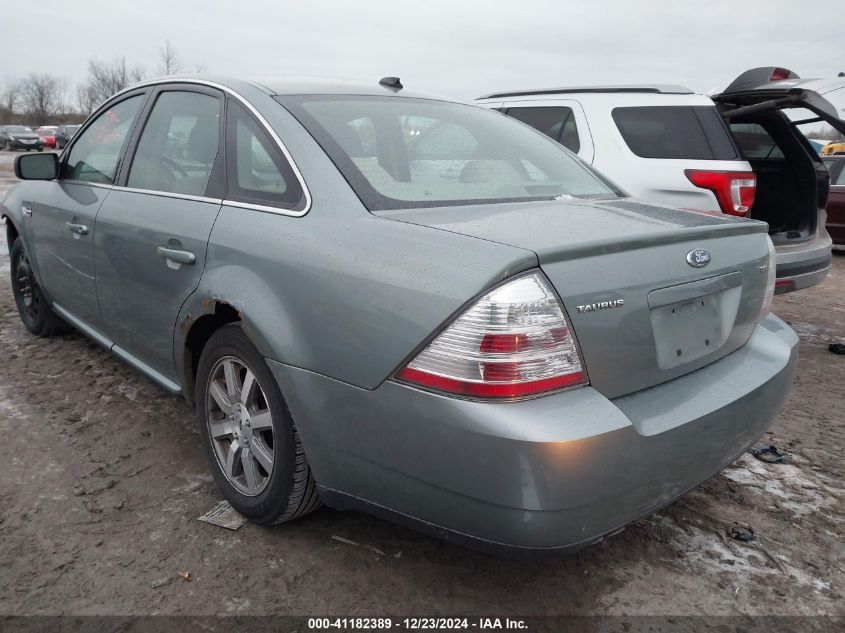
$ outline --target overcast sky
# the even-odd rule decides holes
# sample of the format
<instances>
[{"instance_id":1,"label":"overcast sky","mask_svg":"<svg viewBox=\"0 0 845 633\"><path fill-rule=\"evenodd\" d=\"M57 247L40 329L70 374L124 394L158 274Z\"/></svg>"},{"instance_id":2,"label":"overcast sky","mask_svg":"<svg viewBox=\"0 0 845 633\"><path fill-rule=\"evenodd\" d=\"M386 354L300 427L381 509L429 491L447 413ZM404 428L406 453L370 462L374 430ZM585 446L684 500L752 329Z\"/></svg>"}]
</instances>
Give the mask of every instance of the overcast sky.
<instances>
[{"instance_id":1,"label":"overcast sky","mask_svg":"<svg viewBox=\"0 0 845 633\"><path fill-rule=\"evenodd\" d=\"M0 35L0 82L37 71L63 76L70 90L86 76L86 59L124 56L131 65L143 65L151 76L156 74L158 48L169 38L188 71L201 63L209 74L240 75L312 75L376 81L384 75L399 75L406 86L465 100L493 90L607 83L680 83L701 92L724 85L747 67L783 65L806 77L832 76L845 69L845 1L813 2L789 0L707 0L696 2L653 0L434 0L418 1L388 0L136 0L3 0L3 31Z\"/></svg>"}]
</instances>

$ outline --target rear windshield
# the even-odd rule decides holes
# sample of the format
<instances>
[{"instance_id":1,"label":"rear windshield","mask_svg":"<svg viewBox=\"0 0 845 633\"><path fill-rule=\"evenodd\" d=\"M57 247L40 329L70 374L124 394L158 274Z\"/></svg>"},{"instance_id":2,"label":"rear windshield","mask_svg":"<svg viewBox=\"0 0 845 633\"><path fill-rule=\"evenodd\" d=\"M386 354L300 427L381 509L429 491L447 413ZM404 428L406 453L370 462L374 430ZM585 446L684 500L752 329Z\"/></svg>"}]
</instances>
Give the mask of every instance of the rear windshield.
<instances>
[{"instance_id":1,"label":"rear windshield","mask_svg":"<svg viewBox=\"0 0 845 633\"><path fill-rule=\"evenodd\" d=\"M616 188L573 155L543 135L497 112L479 107L424 99L346 95L285 97L279 99L318 141L368 208L374 210L550 199L561 196L584 197L614 197L621 195Z\"/></svg>"},{"instance_id":2,"label":"rear windshield","mask_svg":"<svg viewBox=\"0 0 845 633\"><path fill-rule=\"evenodd\" d=\"M32 133L32 129L22 126L7 126L5 131L12 133Z\"/></svg>"},{"instance_id":3,"label":"rear windshield","mask_svg":"<svg viewBox=\"0 0 845 633\"><path fill-rule=\"evenodd\" d=\"M633 153L643 158L717 160L732 160L739 156L723 120L714 106L643 106L639 107L618 107L612 110L613 118L625 142Z\"/></svg>"}]
</instances>

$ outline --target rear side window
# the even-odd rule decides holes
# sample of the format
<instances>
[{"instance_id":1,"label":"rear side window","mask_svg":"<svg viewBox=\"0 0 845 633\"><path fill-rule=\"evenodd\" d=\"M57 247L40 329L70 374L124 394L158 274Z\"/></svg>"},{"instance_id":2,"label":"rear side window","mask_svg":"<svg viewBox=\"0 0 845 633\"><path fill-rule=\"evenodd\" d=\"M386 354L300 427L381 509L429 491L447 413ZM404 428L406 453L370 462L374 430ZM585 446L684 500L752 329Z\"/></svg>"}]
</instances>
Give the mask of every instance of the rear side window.
<instances>
[{"instance_id":1,"label":"rear side window","mask_svg":"<svg viewBox=\"0 0 845 633\"><path fill-rule=\"evenodd\" d=\"M137 113L143 101L143 95L135 95L116 104L98 116L86 129L73 145L64 169L64 177L68 179L103 184L112 184L116 171L121 150Z\"/></svg>"},{"instance_id":2,"label":"rear side window","mask_svg":"<svg viewBox=\"0 0 845 633\"><path fill-rule=\"evenodd\" d=\"M730 128L745 157L752 160L783 159L785 155L763 126L756 123L731 123Z\"/></svg>"},{"instance_id":3,"label":"rear side window","mask_svg":"<svg viewBox=\"0 0 845 633\"><path fill-rule=\"evenodd\" d=\"M613 109L612 116L625 142L633 153L642 158L716 160L730 160L738 158L736 149L725 124L715 107L707 106L644 106L640 107L620 107Z\"/></svg>"},{"instance_id":4,"label":"rear side window","mask_svg":"<svg viewBox=\"0 0 845 633\"><path fill-rule=\"evenodd\" d=\"M576 154L580 148L580 140L572 108L561 106L553 107L513 107L505 110L506 114L527 124L560 143Z\"/></svg>"},{"instance_id":5,"label":"rear side window","mask_svg":"<svg viewBox=\"0 0 845 633\"><path fill-rule=\"evenodd\" d=\"M303 192L289 164L281 154L278 147L267 133L243 107L230 100L227 117L227 199L255 204L294 208L300 205Z\"/></svg>"}]
</instances>

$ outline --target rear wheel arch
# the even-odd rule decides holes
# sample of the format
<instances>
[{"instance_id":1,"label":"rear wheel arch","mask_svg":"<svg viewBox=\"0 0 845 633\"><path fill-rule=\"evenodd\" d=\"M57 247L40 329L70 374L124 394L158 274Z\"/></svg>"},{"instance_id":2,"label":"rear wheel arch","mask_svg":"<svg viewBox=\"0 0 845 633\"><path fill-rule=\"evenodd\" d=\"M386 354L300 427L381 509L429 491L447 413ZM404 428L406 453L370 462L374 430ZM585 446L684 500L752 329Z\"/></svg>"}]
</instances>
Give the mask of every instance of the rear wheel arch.
<instances>
[{"instance_id":1,"label":"rear wheel arch","mask_svg":"<svg viewBox=\"0 0 845 633\"><path fill-rule=\"evenodd\" d=\"M213 334L221 328L232 323L243 323L242 313L229 303L221 300L214 300L210 302L203 302L209 307L209 311L195 319L191 319L190 314L186 317L185 322L187 326L182 346L182 362L181 366L183 393L186 400L190 403L195 402L195 387L197 371L200 357L204 348Z\"/></svg>"}]
</instances>

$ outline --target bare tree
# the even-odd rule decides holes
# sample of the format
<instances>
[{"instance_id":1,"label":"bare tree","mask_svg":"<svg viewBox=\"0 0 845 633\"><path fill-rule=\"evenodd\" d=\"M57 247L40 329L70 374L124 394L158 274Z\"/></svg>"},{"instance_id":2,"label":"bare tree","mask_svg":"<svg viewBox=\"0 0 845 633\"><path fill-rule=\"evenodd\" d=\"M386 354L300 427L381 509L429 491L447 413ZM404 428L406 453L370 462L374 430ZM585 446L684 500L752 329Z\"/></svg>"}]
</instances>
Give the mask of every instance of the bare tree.
<instances>
[{"instance_id":1,"label":"bare tree","mask_svg":"<svg viewBox=\"0 0 845 633\"><path fill-rule=\"evenodd\" d=\"M77 89L77 104L84 112L88 112L114 94L143 79L145 74L143 68L138 66L128 67L124 57L117 57L110 61L104 61L93 58L88 60L88 78L85 84Z\"/></svg>"},{"instance_id":2,"label":"bare tree","mask_svg":"<svg viewBox=\"0 0 845 633\"><path fill-rule=\"evenodd\" d=\"M159 48L160 67L158 68L159 74L167 76L173 75L182 72L183 68L177 52L168 38L163 47Z\"/></svg>"},{"instance_id":3,"label":"bare tree","mask_svg":"<svg viewBox=\"0 0 845 633\"><path fill-rule=\"evenodd\" d=\"M76 95L76 102L77 108L82 114L87 115L91 113L100 102L96 93L90 84L86 83L77 86Z\"/></svg>"},{"instance_id":4,"label":"bare tree","mask_svg":"<svg viewBox=\"0 0 845 633\"><path fill-rule=\"evenodd\" d=\"M50 117L60 112L63 107L64 86L60 78L47 74L31 73L22 84L21 91L21 99L25 112L39 125L47 123Z\"/></svg>"},{"instance_id":5,"label":"bare tree","mask_svg":"<svg viewBox=\"0 0 845 633\"><path fill-rule=\"evenodd\" d=\"M20 100L21 82L17 80L12 80L7 83L0 94L0 109L5 113L11 114L15 112L17 106Z\"/></svg>"}]
</instances>

